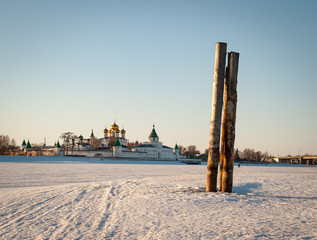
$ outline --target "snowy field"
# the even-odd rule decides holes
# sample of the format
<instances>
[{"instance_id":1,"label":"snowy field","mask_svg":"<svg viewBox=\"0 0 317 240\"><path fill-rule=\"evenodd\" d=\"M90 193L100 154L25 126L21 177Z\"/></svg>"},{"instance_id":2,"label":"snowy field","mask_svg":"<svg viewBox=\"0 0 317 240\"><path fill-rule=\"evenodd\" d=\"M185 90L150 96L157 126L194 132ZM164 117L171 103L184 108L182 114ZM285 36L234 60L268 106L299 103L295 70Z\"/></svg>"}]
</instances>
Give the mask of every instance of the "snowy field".
<instances>
[{"instance_id":1,"label":"snowy field","mask_svg":"<svg viewBox=\"0 0 317 240\"><path fill-rule=\"evenodd\" d=\"M200 165L187 165L171 162L154 162L94 159L90 158L28 157L10 157L0 156L0 239L202 239L317 239L317 168L313 166L281 165L244 165L234 169L234 193L205 193L206 164Z\"/></svg>"}]
</instances>

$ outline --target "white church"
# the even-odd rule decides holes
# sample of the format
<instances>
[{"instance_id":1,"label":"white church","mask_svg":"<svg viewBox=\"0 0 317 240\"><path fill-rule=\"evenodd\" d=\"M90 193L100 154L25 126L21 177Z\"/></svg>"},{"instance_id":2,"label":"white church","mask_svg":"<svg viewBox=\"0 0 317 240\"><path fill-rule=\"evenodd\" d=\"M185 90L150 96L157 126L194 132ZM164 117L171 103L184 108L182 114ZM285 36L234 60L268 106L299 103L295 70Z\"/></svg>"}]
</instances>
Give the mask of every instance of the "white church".
<instances>
[{"instance_id":1,"label":"white church","mask_svg":"<svg viewBox=\"0 0 317 240\"><path fill-rule=\"evenodd\" d=\"M88 139L84 139L82 135L80 135L78 141L75 146L72 152L73 155L81 156L94 157L114 158L131 159L161 160L177 160L181 157L179 151L177 144L172 148L164 145L160 142L154 126L148 138L148 141L142 143L138 146L136 146L130 150L127 148L128 142L126 138L126 131L123 129L120 130L118 125L114 122L109 131L106 127L103 131L104 135L102 138L95 138L93 131Z\"/></svg>"}]
</instances>

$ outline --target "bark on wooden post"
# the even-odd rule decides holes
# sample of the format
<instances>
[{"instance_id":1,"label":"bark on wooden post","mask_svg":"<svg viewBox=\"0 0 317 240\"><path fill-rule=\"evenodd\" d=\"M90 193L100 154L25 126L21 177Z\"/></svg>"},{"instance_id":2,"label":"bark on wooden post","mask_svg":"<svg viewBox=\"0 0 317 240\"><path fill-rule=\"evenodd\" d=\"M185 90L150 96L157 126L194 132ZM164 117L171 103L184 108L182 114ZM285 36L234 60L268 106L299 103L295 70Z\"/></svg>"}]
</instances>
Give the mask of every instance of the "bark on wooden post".
<instances>
[{"instance_id":1,"label":"bark on wooden post","mask_svg":"<svg viewBox=\"0 0 317 240\"><path fill-rule=\"evenodd\" d=\"M219 191L226 192L232 192L233 178L234 151L235 131L236 114L237 96L237 79L238 71L239 53L231 52L228 55L228 67L226 73L225 85L224 98L224 103L222 128L221 145L220 164L220 168Z\"/></svg>"},{"instance_id":2,"label":"bark on wooden post","mask_svg":"<svg viewBox=\"0 0 317 240\"><path fill-rule=\"evenodd\" d=\"M219 153L221 122L221 120L223 101L224 77L225 73L226 58L227 44L219 42L216 45L214 73L213 91L212 108L210 128L209 149L208 155L207 172L207 177L206 192L217 192L217 181L218 167L218 163L220 159Z\"/></svg>"}]
</instances>

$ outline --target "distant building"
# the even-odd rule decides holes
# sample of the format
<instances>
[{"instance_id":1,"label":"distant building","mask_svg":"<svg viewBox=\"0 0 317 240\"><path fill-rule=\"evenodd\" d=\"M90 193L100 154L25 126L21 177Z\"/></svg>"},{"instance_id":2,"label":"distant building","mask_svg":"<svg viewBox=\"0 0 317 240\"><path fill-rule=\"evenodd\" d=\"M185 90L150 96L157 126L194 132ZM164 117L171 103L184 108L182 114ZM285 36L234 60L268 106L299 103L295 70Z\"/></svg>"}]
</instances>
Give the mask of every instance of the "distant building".
<instances>
[{"instance_id":1,"label":"distant building","mask_svg":"<svg viewBox=\"0 0 317 240\"><path fill-rule=\"evenodd\" d=\"M84 139L82 135L80 135L77 144L76 142L76 146L75 150L91 150L95 149L93 142L95 141L99 143L100 144L99 148L108 148L114 146L115 143L117 139L118 139L121 145L122 146L126 147L128 142L128 141L125 137L126 131L123 129L120 130L118 125L114 122L109 131L106 127L103 131L105 137L97 139L94 135L93 130L92 130L90 137L91 138Z\"/></svg>"},{"instance_id":2,"label":"distant building","mask_svg":"<svg viewBox=\"0 0 317 240\"><path fill-rule=\"evenodd\" d=\"M175 145L174 149L170 147L163 145L163 143L159 141L159 138L156 132L155 127L153 124L153 128L148 138L150 140L147 142L145 142L135 148L135 152L140 153L146 153L147 157L155 159L170 159L177 160L179 157L179 150L177 144Z\"/></svg>"},{"instance_id":3,"label":"distant building","mask_svg":"<svg viewBox=\"0 0 317 240\"><path fill-rule=\"evenodd\" d=\"M48 146L32 147L29 141L22 140L21 149L8 151L6 155L44 156L63 156L67 155L74 156L99 157L108 158L133 159L160 160L180 160L185 158L180 155L178 146L175 144L174 148L164 145L160 142L154 124L149 136L148 140L133 148L129 149L128 147L128 139L126 139L126 130L122 128L121 130L115 122L111 125L109 131L106 127L103 131L103 138L97 138L92 130L89 138L84 138L81 134L76 141L74 138L72 144L67 147L60 145L59 141L55 142L54 146Z\"/></svg>"},{"instance_id":4,"label":"distant building","mask_svg":"<svg viewBox=\"0 0 317 240\"><path fill-rule=\"evenodd\" d=\"M84 139L82 135L80 135L75 147L72 151L74 155L88 156L93 157L100 157L138 159L170 160L178 160L180 157L179 150L177 144L172 148L164 145L160 142L154 126L148 138L149 141L144 142L130 150L127 148L128 142L126 138L126 131L123 129L120 130L119 126L114 122L109 131L106 127L103 131L104 135L103 138L99 138L99 139L95 137L93 131L91 133L90 138ZM98 143L94 146L93 142Z\"/></svg>"}]
</instances>

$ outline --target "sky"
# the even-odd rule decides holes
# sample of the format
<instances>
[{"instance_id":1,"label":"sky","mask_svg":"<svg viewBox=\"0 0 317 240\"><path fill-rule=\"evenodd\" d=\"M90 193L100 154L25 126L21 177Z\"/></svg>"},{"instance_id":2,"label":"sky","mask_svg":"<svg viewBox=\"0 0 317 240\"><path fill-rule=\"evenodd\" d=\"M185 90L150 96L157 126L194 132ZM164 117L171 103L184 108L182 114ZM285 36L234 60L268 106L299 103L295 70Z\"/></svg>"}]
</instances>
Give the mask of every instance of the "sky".
<instances>
[{"instance_id":1,"label":"sky","mask_svg":"<svg viewBox=\"0 0 317 240\"><path fill-rule=\"evenodd\" d=\"M176 143L183 146L196 145L201 152L208 148L209 138L215 46L217 42L226 42L228 51L240 52L237 90L238 94L235 148L242 149L249 148L276 155L317 154L317 81L315 72L317 51L317 1L253 1L249 0L233 1L122 1L74 1L33 1L0 0L0 65L1 101L0 134L8 135L19 144L25 139L33 143L43 143L45 138L48 145L54 144L61 134L69 131L88 138L93 128L95 136L102 138L105 125L109 129L114 121L126 130L126 136L129 141L147 141L153 124L163 144L173 147Z\"/></svg>"}]
</instances>

